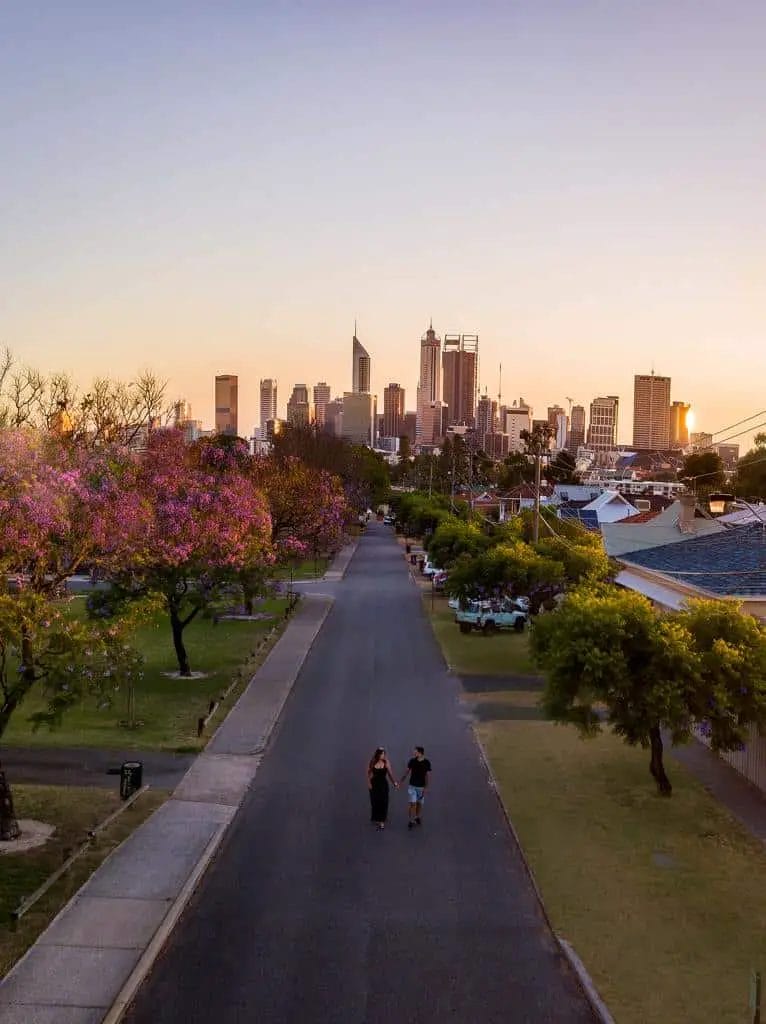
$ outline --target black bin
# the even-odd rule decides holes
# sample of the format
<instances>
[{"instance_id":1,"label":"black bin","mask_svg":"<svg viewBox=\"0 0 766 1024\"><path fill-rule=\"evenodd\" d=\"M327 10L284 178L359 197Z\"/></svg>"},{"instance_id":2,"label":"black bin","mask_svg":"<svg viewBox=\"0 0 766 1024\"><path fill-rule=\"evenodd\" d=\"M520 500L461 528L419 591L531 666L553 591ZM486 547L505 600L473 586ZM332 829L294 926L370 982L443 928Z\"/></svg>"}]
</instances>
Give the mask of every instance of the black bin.
<instances>
[{"instance_id":1,"label":"black bin","mask_svg":"<svg viewBox=\"0 0 766 1024\"><path fill-rule=\"evenodd\" d=\"M120 795L123 800L126 800L142 787L143 765L141 761L128 761L121 764L120 775Z\"/></svg>"},{"instance_id":2,"label":"black bin","mask_svg":"<svg viewBox=\"0 0 766 1024\"><path fill-rule=\"evenodd\" d=\"M411 554L410 557L410 562L413 566L417 564L417 558L416 554Z\"/></svg>"}]
</instances>

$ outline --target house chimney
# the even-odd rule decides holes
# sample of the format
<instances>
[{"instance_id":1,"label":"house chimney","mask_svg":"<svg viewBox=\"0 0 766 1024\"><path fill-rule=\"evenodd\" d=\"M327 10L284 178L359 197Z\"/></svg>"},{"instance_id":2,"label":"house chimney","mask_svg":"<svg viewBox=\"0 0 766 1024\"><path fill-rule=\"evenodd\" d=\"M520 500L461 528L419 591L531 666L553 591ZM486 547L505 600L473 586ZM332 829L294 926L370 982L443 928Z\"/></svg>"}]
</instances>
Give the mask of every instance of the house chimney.
<instances>
[{"instance_id":1,"label":"house chimney","mask_svg":"<svg viewBox=\"0 0 766 1024\"><path fill-rule=\"evenodd\" d=\"M694 494L682 494L680 497L680 505L678 521L678 527L680 532L685 533L693 533L695 529L696 497Z\"/></svg>"}]
</instances>

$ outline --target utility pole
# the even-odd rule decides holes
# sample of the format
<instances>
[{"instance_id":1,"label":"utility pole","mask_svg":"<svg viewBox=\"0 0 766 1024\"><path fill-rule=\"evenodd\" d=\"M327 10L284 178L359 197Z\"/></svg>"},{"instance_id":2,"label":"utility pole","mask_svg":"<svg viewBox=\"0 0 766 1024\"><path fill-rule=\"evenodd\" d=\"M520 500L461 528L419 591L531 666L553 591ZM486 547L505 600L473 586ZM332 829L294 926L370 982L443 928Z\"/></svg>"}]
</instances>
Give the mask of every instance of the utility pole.
<instances>
[{"instance_id":1,"label":"utility pole","mask_svg":"<svg viewBox=\"0 0 766 1024\"><path fill-rule=\"evenodd\" d=\"M535 496L534 515L533 538L535 544L539 541L540 521L540 501L541 479L541 471L542 455L539 440L535 446Z\"/></svg>"}]
</instances>

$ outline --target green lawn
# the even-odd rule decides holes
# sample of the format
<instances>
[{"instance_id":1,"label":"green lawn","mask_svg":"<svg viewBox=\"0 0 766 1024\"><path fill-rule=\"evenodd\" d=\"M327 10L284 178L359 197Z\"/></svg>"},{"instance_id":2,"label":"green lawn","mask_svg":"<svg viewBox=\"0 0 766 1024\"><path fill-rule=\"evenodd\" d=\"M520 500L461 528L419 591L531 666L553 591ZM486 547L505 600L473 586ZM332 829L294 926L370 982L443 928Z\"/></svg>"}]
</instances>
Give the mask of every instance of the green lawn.
<instances>
[{"instance_id":1,"label":"green lawn","mask_svg":"<svg viewBox=\"0 0 766 1024\"><path fill-rule=\"evenodd\" d=\"M669 800L660 798L648 773L648 753L629 748L610 734L585 742L570 728L530 719L491 722L476 726L500 785L500 790L535 873L556 931L572 943L619 1024L703 1024L739 1024L747 1018L749 971L756 967L766 973L766 855L763 849L680 765L668 758L675 793ZM534 708L538 695L530 692L527 703ZM524 695L513 694L517 706Z\"/></svg>"},{"instance_id":2,"label":"green lawn","mask_svg":"<svg viewBox=\"0 0 766 1024\"><path fill-rule=\"evenodd\" d=\"M40 820L56 825L56 833L43 847L23 854L3 854L0 858L0 977L23 954L63 905L79 888L105 857L164 801L167 794L161 791L149 790L92 842L91 848L22 918L15 928L11 925L10 914L24 898L32 894L62 863L69 852L74 852L86 839L88 830L105 819L120 803L116 789L27 786L18 785L13 788L17 817Z\"/></svg>"},{"instance_id":3,"label":"green lawn","mask_svg":"<svg viewBox=\"0 0 766 1024\"><path fill-rule=\"evenodd\" d=\"M537 671L529 655L527 632L520 634L509 631L486 636L478 632L463 635L454 620L454 611L448 607L446 598L440 596L435 599L433 613L431 609L431 596L429 591L424 597L424 605L431 619L434 632L441 646L446 660L452 670L458 674L501 675L536 675Z\"/></svg>"},{"instance_id":4,"label":"green lawn","mask_svg":"<svg viewBox=\"0 0 766 1024\"><path fill-rule=\"evenodd\" d=\"M316 559L307 559L296 563L293 567L293 571L292 576L293 580L302 580L318 578L322 577L328 568L330 561L328 557L321 556ZM279 580L290 580L290 568L280 567L274 573L273 578Z\"/></svg>"},{"instance_id":5,"label":"green lawn","mask_svg":"<svg viewBox=\"0 0 766 1024\"><path fill-rule=\"evenodd\" d=\"M144 677L136 686L136 718L143 724L133 730L119 724L126 719L126 694L116 693L111 707L99 708L95 699L90 698L68 711L60 728L51 731L45 728L34 733L28 720L30 713L45 707L42 690L33 690L12 720L3 738L3 744L11 745L128 747L173 750L197 750L205 744L196 737L197 718L206 714L210 701L219 697L232 681L237 680L241 686L235 687L219 714L228 708L256 669L264 652L256 655L256 645L274 625L282 626L285 600L265 601L258 609L274 616L273 620L251 621L222 621L215 625L208 619L197 618L185 630L185 639L192 670L208 673L204 679L171 679L163 673L177 670L168 619L160 614L137 631L133 642L145 658Z\"/></svg>"}]
</instances>

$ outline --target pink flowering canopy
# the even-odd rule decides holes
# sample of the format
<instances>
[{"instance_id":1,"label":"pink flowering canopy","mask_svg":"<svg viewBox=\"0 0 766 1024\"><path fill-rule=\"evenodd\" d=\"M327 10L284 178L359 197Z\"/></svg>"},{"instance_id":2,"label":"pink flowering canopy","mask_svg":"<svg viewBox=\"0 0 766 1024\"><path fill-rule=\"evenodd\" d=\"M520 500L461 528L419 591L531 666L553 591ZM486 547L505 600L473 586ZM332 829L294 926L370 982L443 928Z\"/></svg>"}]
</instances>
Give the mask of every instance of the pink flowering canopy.
<instances>
[{"instance_id":1,"label":"pink flowering canopy","mask_svg":"<svg viewBox=\"0 0 766 1024\"><path fill-rule=\"evenodd\" d=\"M185 574L236 571L253 564L267 564L273 561L270 515L266 499L249 475L230 464L223 473L213 460L199 457L199 452L188 447L179 431L163 430L151 433L148 450L135 465L133 485L140 499L133 521L122 526L123 561L140 572L144 570Z\"/></svg>"},{"instance_id":2,"label":"pink flowering canopy","mask_svg":"<svg viewBox=\"0 0 766 1024\"><path fill-rule=\"evenodd\" d=\"M51 437L28 430L0 431L0 564L6 571L23 573L34 589L52 589L67 576L86 566L97 564L117 543L122 532L122 524L134 520L140 504L138 496L125 487L125 476L130 476L131 468L128 454L117 450L89 450L64 444Z\"/></svg>"}]
</instances>

